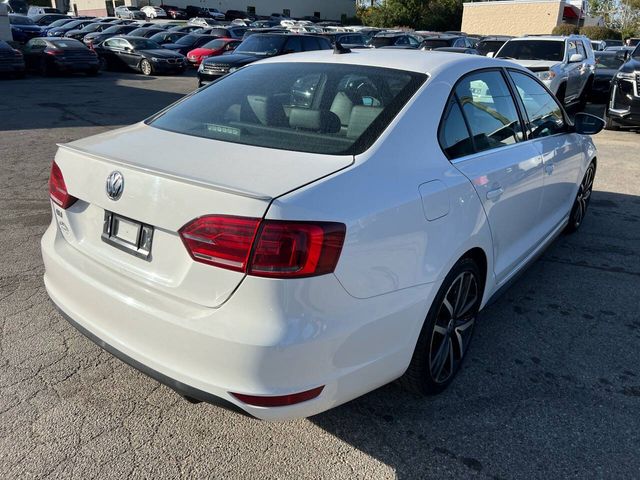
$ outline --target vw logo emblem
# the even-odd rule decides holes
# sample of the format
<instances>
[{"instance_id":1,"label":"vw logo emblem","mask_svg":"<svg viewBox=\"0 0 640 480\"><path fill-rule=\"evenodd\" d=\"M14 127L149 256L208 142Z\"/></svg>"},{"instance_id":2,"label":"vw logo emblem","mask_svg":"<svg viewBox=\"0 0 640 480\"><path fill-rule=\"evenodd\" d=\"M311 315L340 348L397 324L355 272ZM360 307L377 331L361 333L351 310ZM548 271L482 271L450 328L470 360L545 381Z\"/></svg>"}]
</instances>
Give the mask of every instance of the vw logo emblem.
<instances>
[{"instance_id":1,"label":"vw logo emblem","mask_svg":"<svg viewBox=\"0 0 640 480\"><path fill-rule=\"evenodd\" d=\"M106 180L106 191L107 195L110 199L114 201L118 200L121 196L123 192L124 188L124 178L122 174L118 171L114 171L109 174Z\"/></svg>"}]
</instances>

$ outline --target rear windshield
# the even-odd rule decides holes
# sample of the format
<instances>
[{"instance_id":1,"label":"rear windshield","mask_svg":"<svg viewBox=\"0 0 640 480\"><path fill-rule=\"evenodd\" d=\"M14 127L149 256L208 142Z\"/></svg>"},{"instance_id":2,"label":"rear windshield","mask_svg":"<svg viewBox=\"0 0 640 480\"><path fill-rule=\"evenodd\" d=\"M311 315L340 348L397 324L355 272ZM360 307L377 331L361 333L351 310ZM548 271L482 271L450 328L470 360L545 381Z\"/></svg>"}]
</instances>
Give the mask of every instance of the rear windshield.
<instances>
[{"instance_id":1,"label":"rear windshield","mask_svg":"<svg viewBox=\"0 0 640 480\"><path fill-rule=\"evenodd\" d=\"M370 40L370 45L376 48L378 48L386 46L390 46L394 45L397 39L396 37L375 37Z\"/></svg>"},{"instance_id":2,"label":"rear windshield","mask_svg":"<svg viewBox=\"0 0 640 480\"><path fill-rule=\"evenodd\" d=\"M56 48L65 49L65 48L76 49L80 48L85 49L87 48L83 43L77 40L73 39L69 39L65 38L66 39L53 39L49 41L53 44Z\"/></svg>"},{"instance_id":3,"label":"rear windshield","mask_svg":"<svg viewBox=\"0 0 640 480\"><path fill-rule=\"evenodd\" d=\"M326 154L358 154L367 149L379 136L395 116L427 78L424 74L374 67L312 63L274 63L251 65L223 78L182 101L147 122L154 127L184 134L235 143L278 149Z\"/></svg>"},{"instance_id":4,"label":"rear windshield","mask_svg":"<svg viewBox=\"0 0 640 480\"><path fill-rule=\"evenodd\" d=\"M424 40L422 43L421 47L432 48L432 49L446 47L450 46L450 42L447 40Z\"/></svg>"},{"instance_id":5,"label":"rear windshield","mask_svg":"<svg viewBox=\"0 0 640 480\"><path fill-rule=\"evenodd\" d=\"M484 54L491 52L497 52L500 48L505 42L503 41L480 41L476 47L478 51Z\"/></svg>"},{"instance_id":6,"label":"rear windshield","mask_svg":"<svg viewBox=\"0 0 640 480\"><path fill-rule=\"evenodd\" d=\"M525 40L520 40L516 41L510 41L505 44L499 53L499 58L525 60L560 61L564 59L564 41Z\"/></svg>"}]
</instances>

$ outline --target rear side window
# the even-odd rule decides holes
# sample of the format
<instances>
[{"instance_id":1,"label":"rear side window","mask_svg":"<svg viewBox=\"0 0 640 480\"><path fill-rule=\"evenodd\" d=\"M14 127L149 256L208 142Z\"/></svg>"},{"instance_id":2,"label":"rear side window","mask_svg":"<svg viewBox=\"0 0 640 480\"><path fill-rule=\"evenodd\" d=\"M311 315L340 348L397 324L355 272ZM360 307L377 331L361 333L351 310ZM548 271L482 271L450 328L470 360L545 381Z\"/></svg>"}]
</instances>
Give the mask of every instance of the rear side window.
<instances>
[{"instance_id":1,"label":"rear side window","mask_svg":"<svg viewBox=\"0 0 640 480\"><path fill-rule=\"evenodd\" d=\"M151 126L184 134L261 147L326 154L357 154L364 151L374 142L427 78L425 74L375 67L314 63L286 63L282 62L251 65L223 78L192 95L148 121Z\"/></svg>"},{"instance_id":2,"label":"rear side window","mask_svg":"<svg viewBox=\"0 0 640 480\"><path fill-rule=\"evenodd\" d=\"M456 99L452 97L448 105L443 118L439 132L439 139L441 147L449 159L454 159L474 153L473 145L460 108Z\"/></svg>"},{"instance_id":3,"label":"rear side window","mask_svg":"<svg viewBox=\"0 0 640 480\"><path fill-rule=\"evenodd\" d=\"M501 73L497 71L486 71L468 75L458 83L455 92L472 135L473 141L476 151L483 151L513 144L524 139L519 118L513 98Z\"/></svg>"},{"instance_id":4,"label":"rear side window","mask_svg":"<svg viewBox=\"0 0 640 480\"><path fill-rule=\"evenodd\" d=\"M525 74L514 71L510 71L510 75L516 87L517 92L521 99L528 117L528 123L527 128L530 138L537 138L566 132L566 124L560 107L556 100L537 81Z\"/></svg>"}]
</instances>

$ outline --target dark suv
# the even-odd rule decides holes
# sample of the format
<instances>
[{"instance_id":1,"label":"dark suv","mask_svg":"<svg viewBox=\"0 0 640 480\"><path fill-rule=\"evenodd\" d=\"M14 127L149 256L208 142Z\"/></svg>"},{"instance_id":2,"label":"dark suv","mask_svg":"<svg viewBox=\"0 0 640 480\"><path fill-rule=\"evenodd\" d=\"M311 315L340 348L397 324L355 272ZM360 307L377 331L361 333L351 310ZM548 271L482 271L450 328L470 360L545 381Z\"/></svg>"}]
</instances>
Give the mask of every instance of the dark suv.
<instances>
[{"instance_id":1,"label":"dark suv","mask_svg":"<svg viewBox=\"0 0 640 480\"><path fill-rule=\"evenodd\" d=\"M640 43L631 54L627 60L617 72L611 83L611 90L609 102L606 109L606 120L608 129L615 129L620 126L636 127L640 127Z\"/></svg>"},{"instance_id":2,"label":"dark suv","mask_svg":"<svg viewBox=\"0 0 640 480\"><path fill-rule=\"evenodd\" d=\"M410 34L400 32L396 33L395 32L389 33L385 32L383 33L379 33L372 37L368 44L368 46L375 48L389 47L412 48L418 48L421 42L421 38Z\"/></svg>"},{"instance_id":3,"label":"dark suv","mask_svg":"<svg viewBox=\"0 0 640 480\"><path fill-rule=\"evenodd\" d=\"M199 86L213 81L246 65L258 60L269 57L291 53L327 49L332 48L329 40L321 36L284 34L274 33L272 34L256 34L249 37L238 46L233 53L206 59L202 61L198 71Z\"/></svg>"}]
</instances>

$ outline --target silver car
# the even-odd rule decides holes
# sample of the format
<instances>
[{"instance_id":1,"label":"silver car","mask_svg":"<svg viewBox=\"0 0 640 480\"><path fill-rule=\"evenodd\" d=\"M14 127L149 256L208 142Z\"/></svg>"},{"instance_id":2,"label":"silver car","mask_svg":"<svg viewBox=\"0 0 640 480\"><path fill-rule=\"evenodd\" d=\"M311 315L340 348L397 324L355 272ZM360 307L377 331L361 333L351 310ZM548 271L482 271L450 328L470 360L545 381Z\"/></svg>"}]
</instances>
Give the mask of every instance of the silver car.
<instances>
[{"instance_id":1,"label":"silver car","mask_svg":"<svg viewBox=\"0 0 640 480\"><path fill-rule=\"evenodd\" d=\"M573 35L568 37L556 36L531 36L512 39L505 43L495 57L511 60L529 69L536 74L564 105L569 105L573 103L585 104L594 79L595 65L595 58L590 40L586 36Z\"/></svg>"}]
</instances>

